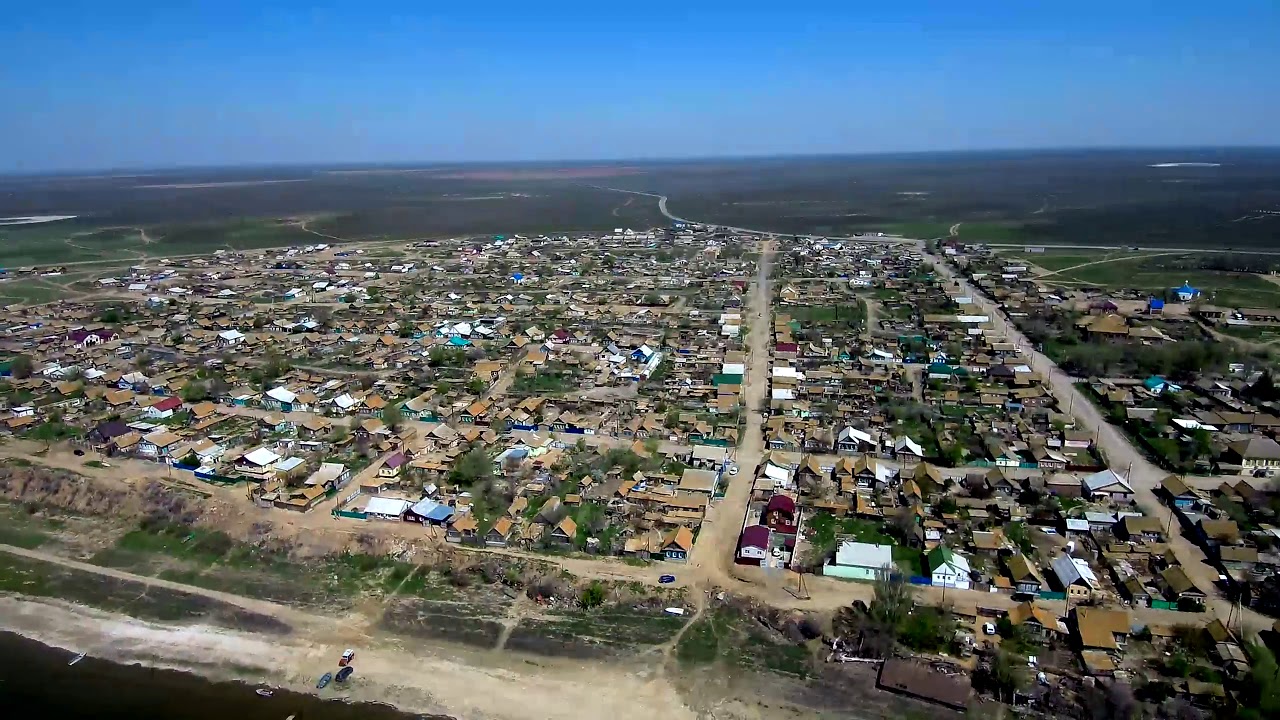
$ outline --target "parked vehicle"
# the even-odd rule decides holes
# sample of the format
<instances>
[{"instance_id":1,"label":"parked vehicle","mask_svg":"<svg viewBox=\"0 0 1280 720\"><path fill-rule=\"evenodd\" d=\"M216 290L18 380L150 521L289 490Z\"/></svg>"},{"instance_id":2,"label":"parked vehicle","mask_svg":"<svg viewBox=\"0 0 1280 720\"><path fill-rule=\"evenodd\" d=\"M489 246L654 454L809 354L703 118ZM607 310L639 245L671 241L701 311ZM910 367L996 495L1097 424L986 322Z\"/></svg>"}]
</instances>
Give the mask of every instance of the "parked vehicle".
<instances>
[{"instance_id":1,"label":"parked vehicle","mask_svg":"<svg viewBox=\"0 0 1280 720\"><path fill-rule=\"evenodd\" d=\"M354 668L351 666L344 666L337 674L335 678L336 682L341 683L345 683L354 672Z\"/></svg>"},{"instance_id":2,"label":"parked vehicle","mask_svg":"<svg viewBox=\"0 0 1280 720\"><path fill-rule=\"evenodd\" d=\"M329 684L333 677L331 673L327 672L321 676L316 685L317 689L322 689Z\"/></svg>"},{"instance_id":3,"label":"parked vehicle","mask_svg":"<svg viewBox=\"0 0 1280 720\"><path fill-rule=\"evenodd\" d=\"M675 582L676 578L674 575L669 574L665 574L660 576L659 581L660 584L669 584Z\"/></svg>"},{"instance_id":4,"label":"parked vehicle","mask_svg":"<svg viewBox=\"0 0 1280 720\"><path fill-rule=\"evenodd\" d=\"M355 651L352 649L346 649L343 653L340 659L339 664L340 667L345 667L354 659Z\"/></svg>"}]
</instances>

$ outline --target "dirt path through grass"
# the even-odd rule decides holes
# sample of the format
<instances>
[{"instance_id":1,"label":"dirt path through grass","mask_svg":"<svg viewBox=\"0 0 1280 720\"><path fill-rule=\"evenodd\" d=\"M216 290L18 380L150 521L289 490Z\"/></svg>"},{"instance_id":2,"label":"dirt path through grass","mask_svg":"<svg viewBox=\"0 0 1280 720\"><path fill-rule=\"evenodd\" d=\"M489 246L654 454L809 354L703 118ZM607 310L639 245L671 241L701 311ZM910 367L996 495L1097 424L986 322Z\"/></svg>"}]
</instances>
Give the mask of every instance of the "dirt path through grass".
<instances>
[{"instance_id":1,"label":"dirt path through grass","mask_svg":"<svg viewBox=\"0 0 1280 720\"><path fill-rule=\"evenodd\" d=\"M1110 257L1055 270L1037 276L1037 279L1041 279L1055 275L1072 271L1082 268L1091 266L1131 260L1143 260L1156 257L1175 255L1185 255L1188 253L1182 252L1162 252L1142 255L1125 255L1114 257Z\"/></svg>"}]
</instances>

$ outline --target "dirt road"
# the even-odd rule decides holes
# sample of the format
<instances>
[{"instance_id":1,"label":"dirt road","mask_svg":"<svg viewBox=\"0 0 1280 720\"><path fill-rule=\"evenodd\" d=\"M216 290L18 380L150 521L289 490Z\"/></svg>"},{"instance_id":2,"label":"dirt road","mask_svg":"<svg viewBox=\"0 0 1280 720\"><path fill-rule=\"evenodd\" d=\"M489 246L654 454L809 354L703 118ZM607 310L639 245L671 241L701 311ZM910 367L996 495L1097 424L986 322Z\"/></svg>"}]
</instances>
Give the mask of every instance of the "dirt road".
<instances>
[{"instance_id":1,"label":"dirt road","mask_svg":"<svg viewBox=\"0 0 1280 720\"><path fill-rule=\"evenodd\" d=\"M956 274L943 258L925 254L941 274L957 282L964 293L972 298L990 317L997 331L1016 343L1022 353L1030 359L1032 369L1046 377L1052 392L1060 404L1066 402L1079 427L1097 435L1099 448L1105 453L1109 465L1119 473L1126 476L1135 493L1135 499L1144 513L1158 518L1163 525L1171 528L1169 544L1187 574L1200 589L1208 594L1207 606L1221 618L1239 624L1242 629L1255 633L1271 627L1273 620L1247 608L1237 609L1214 589L1219 576L1217 570L1206 563L1204 553L1180 533L1176 519L1171 519L1171 510L1159 500L1154 491L1169 474L1149 462L1116 427L1105 420L1094 404L1075 387L1073 379L1037 350L1012 324L1004 313L990 298Z\"/></svg>"},{"instance_id":2,"label":"dirt road","mask_svg":"<svg viewBox=\"0 0 1280 720\"><path fill-rule=\"evenodd\" d=\"M738 476L729 477L725 497L716 502L708 511L688 564L698 579L712 586L727 586L732 584L733 559L751 493L755 468L760 463L763 452L763 410L770 369L768 344L772 315L769 281L774 252L774 241L766 240L762 242L757 274L748 303L747 371L742 399L746 412L746 422L734 460L740 469Z\"/></svg>"}]
</instances>

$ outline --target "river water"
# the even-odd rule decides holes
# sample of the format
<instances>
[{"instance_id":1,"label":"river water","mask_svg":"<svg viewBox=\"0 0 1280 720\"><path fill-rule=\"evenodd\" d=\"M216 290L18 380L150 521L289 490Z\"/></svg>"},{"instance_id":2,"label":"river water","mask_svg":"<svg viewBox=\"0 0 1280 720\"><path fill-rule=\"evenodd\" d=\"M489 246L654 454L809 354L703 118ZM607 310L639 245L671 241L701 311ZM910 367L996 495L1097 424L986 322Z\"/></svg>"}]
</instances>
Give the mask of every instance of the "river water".
<instances>
[{"instance_id":1,"label":"river water","mask_svg":"<svg viewBox=\"0 0 1280 720\"><path fill-rule=\"evenodd\" d=\"M255 687L236 682L212 682L186 672L148 668L138 665L123 665L89 656L72 667L67 665L75 653L43 645L8 632L0 632L0 717L17 719L172 720L285 720L292 715L295 720L451 720L447 716L406 714L387 705L368 703L350 703L276 689L268 699L255 694Z\"/></svg>"}]
</instances>

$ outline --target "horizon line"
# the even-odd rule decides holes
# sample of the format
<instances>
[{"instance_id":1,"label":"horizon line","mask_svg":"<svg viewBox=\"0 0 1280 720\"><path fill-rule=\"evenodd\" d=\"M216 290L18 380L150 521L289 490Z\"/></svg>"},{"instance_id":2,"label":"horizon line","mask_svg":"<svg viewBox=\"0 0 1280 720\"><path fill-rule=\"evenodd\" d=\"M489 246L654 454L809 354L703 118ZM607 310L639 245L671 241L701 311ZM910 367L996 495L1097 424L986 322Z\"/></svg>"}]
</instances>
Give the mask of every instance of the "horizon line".
<instances>
[{"instance_id":1,"label":"horizon line","mask_svg":"<svg viewBox=\"0 0 1280 720\"><path fill-rule=\"evenodd\" d=\"M1279 143L1274 145L1132 145L1064 146L1029 148L989 148L933 150L893 150L856 152L699 155L643 158L632 157L569 158L552 160L362 161L268 162L218 165L120 166L100 168L24 171L0 171L0 178L15 179L53 177L101 179L192 171L266 170L277 169L368 169L397 168L431 170L475 166L509 166L605 165L733 162L779 160L802 160L943 155L983 155L1057 153L1192 151L1280 151Z\"/></svg>"}]
</instances>

